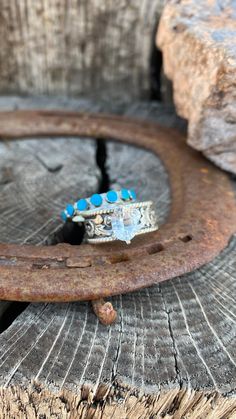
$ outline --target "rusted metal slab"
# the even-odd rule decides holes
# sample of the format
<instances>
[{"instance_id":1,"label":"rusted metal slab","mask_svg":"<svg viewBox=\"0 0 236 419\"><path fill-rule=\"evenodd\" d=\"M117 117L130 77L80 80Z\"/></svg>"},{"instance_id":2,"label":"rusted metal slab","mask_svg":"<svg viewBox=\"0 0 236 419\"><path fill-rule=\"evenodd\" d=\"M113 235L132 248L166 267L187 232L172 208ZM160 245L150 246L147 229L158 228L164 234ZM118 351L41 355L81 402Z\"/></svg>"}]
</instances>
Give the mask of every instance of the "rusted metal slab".
<instances>
[{"instance_id":1,"label":"rusted metal slab","mask_svg":"<svg viewBox=\"0 0 236 419\"><path fill-rule=\"evenodd\" d=\"M159 156L166 166L169 176L172 195L172 206L168 221L156 232L137 237L130 246L117 242L113 244L71 246L67 244L61 244L54 246L40 246L5 244L0 244L0 299L27 301L56 301L93 300L146 287L190 271L208 262L226 246L232 234L236 232L236 204L233 190L227 175L216 168L197 152L190 149L185 143L185 139L177 132L151 123L114 116L83 114L73 112L39 111L0 112L0 137L5 140L39 136L77 136L107 138L125 142L151 150Z\"/></svg>"}]
</instances>

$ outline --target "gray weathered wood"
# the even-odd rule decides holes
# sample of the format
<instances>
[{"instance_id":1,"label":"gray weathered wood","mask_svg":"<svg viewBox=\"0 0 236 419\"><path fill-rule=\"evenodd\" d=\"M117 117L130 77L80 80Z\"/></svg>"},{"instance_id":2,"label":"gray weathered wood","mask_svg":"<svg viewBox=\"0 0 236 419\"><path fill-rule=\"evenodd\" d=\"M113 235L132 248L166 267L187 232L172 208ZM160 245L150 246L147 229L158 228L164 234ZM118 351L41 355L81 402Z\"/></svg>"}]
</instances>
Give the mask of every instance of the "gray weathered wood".
<instances>
[{"instance_id":1,"label":"gray weathered wood","mask_svg":"<svg viewBox=\"0 0 236 419\"><path fill-rule=\"evenodd\" d=\"M176 0L167 2L159 24L157 42L163 53L164 72L173 83L174 99L178 113L189 121L188 136L188 143L193 147L203 152L205 156L224 169L236 173L236 92L235 85L236 63L236 34L235 1L221 0L206 1L202 0Z\"/></svg>"},{"instance_id":2,"label":"gray weathered wood","mask_svg":"<svg viewBox=\"0 0 236 419\"><path fill-rule=\"evenodd\" d=\"M212 262L195 272L138 292L112 298L113 303L119 314L117 323L109 327L101 325L92 312L89 303L53 304L31 304L0 337L0 411L7 417L37 418L44 415L48 417L115 418L147 419L164 417L169 418L235 418L236 410L235 390L236 386L236 332L235 289L236 263L236 237L231 240L227 249ZM118 185L138 186L139 197L145 199L151 194L156 199L161 223L165 219L170 203L170 194L167 175L163 166L157 158L147 151L110 143L107 149L107 172L112 186ZM137 104L127 110L128 114L166 120L169 125L180 124L174 116L170 117L170 110L157 105ZM160 179L156 190L152 180L153 176ZM107 109L104 103L101 108Z\"/></svg>"},{"instance_id":3,"label":"gray weathered wood","mask_svg":"<svg viewBox=\"0 0 236 419\"><path fill-rule=\"evenodd\" d=\"M23 244L44 244L53 240L53 235L62 228L62 222L60 218L60 213L68 202L74 202L81 197L90 195L98 189L100 180L100 171L96 164L96 145L94 141L85 141L72 138L46 139L32 139L6 143L3 140L0 144L0 206L1 210L0 229L1 242L11 242ZM56 100L45 98L35 99L5 98L0 98L0 110L23 108L43 107L48 109L57 107L84 110L88 104L84 101L77 101L75 106L74 100Z\"/></svg>"},{"instance_id":4,"label":"gray weathered wood","mask_svg":"<svg viewBox=\"0 0 236 419\"><path fill-rule=\"evenodd\" d=\"M153 36L164 1L160 0L127 0L115 1L73 0L67 3L63 0L49 1L20 0L16 2L0 0L0 93L60 93L75 95L93 95L116 97L126 94L127 98L138 98L149 95L150 87L149 70L149 58L153 40Z\"/></svg>"}]
</instances>

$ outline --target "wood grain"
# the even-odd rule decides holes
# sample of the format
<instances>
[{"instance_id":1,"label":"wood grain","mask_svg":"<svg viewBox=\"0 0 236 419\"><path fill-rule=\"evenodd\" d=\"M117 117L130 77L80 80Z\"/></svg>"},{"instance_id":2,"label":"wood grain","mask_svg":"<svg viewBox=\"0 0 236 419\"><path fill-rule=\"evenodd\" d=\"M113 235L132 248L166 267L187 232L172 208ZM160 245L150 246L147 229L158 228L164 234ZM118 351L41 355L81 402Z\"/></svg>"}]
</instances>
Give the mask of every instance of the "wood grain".
<instances>
[{"instance_id":1,"label":"wood grain","mask_svg":"<svg viewBox=\"0 0 236 419\"><path fill-rule=\"evenodd\" d=\"M235 392L236 388L236 331L235 288L236 266L236 237L234 237L227 248L213 261L197 271L144 290L112 298L112 302L119 315L116 323L110 327L101 325L92 312L89 303L49 304L31 304L0 337L0 409L4 418L12 417L21 418L55 417L62 418L150 418L236 418ZM111 143L107 147L106 169L111 186L136 184L141 198L151 193L155 197L161 222L165 221L171 201L167 174L161 162L149 152ZM178 124L175 119L166 116L170 111L157 105L151 105L148 117L167 120L167 124ZM126 113L148 116L149 105L136 105ZM157 188L153 189L152 177L159 177ZM40 146L34 139L34 150ZM87 160L87 165L94 164L93 160Z\"/></svg>"},{"instance_id":2,"label":"wood grain","mask_svg":"<svg viewBox=\"0 0 236 419\"><path fill-rule=\"evenodd\" d=\"M28 0L12 1L0 0L0 93L26 93L84 95L92 94L111 98L124 96L128 99L144 97L150 95L150 54L153 41L153 36L164 1L160 0L144 0L140 1L132 0L113 1L73 0L67 3L63 0L41 1Z\"/></svg>"},{"instance_id":3,"label":"wood grain","mask_svg":"<svg viewBox=\"0 0 236 419\"><path fill-rule=\"evenodd\" d=\"M101 176L100 171L96 164L96 144L93 140L86 142L71 138L54 140L49 138L43 141L34 138L8 144L3 141L0 144L0 204L1 212L0 229L2 242L12 242L22 244L42 244L56 242L55 234L61 230L63 224L59 215L67 203L74 202L80 197L89 196L98 189ZM42 100L25 100L11 98L7 100L1 98L0 109L8 109L13 107L22 108L42 107L46 108L55 107L58 102L52 99ZM64 100L59 106L66 108L73 106L73 101ZM82 101L77 103L77 108L83 109L87 104Z\"/></svg>"},{"instance_id":4,"label":"wood grain","mask_svg":"<svg viewBox=\"0 0 236 419\"><path fill-rule=\"evenodd\" d=\"M226 251L210 264L196 272L185 276L139 292L111 299L120 316L116 324L110 327L102 326L93 315L88 303L74 303L61 305L32 304L26 310L0 338L1 347L0 360L3 411L8 400L20 400L22 405L29 398L29 409L33 408L36 399L38 409L46 409L45 398L50 400L52 411L57 407L64 410L66 404L70 413L77 414L83 406L84 411L95 410L97 417L101 417L103 409L109 412L113 405L115 418L121 413L135 410L137 415L142 404L143 417L149 417L147 413L158 414L173 410L169 416L180 413L183 406L188 412L194 402L196 417L201 417L199 412L204 412L204 417L234 417L236 407L234 395L236 370L235 361L235 270L236 240L234 239ZM152 400L152 405L144 409L144 405ZM62 401L65 396L66 402Z\"/></svg>"}]
</instances>

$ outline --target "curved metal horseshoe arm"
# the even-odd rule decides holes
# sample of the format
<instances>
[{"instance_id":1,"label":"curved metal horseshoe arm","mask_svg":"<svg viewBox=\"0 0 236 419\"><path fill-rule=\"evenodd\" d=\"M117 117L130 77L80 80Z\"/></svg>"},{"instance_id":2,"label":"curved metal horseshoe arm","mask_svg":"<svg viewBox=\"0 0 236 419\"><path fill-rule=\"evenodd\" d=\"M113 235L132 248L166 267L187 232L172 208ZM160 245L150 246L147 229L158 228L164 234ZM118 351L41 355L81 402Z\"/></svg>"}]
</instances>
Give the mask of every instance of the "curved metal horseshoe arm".
<instances>
[{"instance_id":1,"label":"curved metal horseshoe arm","mask_svg":"<svg viewBox=\"0 0 236 419\"><path fill-rule=\"evenodd\" d=\"M60 111L17 111L0 113L0 136L7 140L32 136L83 136L105 138L110 138L152 150L162 159L168 171L172 195L172 206L168 221L156 232L137 237L129 248L118 242L112 244L71 246L64 244L53 246L22 246L11 244L0 244L0 299L28 301L58 301L91 300L139 289L190 271L209 261L226 246L231 236L236 230L236 208L234 195L228 177L199 154L185 145L184 139L178 132L149 123L113 116L84 114Z\"/></svg>"}]
</instances>

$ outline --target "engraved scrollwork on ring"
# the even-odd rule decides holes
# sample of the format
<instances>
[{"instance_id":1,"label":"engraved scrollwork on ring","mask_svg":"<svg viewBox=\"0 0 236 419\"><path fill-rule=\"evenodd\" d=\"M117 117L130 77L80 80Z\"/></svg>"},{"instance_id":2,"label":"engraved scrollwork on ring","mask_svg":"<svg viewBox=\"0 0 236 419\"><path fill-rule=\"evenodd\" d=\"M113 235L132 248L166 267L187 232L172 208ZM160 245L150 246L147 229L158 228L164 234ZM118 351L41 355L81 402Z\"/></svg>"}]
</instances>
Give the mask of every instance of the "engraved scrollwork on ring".
<instances>
[{"instance_id":1,"label":"engraved scrollwork on ring","mask_svg":"<svg viewBox=\"0 0 236 419\"><path fill-rule=\"evenodd\" d=\"M103 242L113 240L122 233L123 228L127 236L127 230L132 235L131 230L136 228L136 232L134 235L140 234L151 231L154 231L158 228L156 214L150 202L141 203L137 203L124 207L115 205L113 211L104 212L108 210L99 211L99 213L90 215L90 218L87 218L85 222L86 235L89 242ZM120 215L121 208L125 208L123 216ZM122 228L122 218L124 224ZM131 225L130 222L130 216L131 218Z\"/></svg>"},{"instance_id":2,"label":"engraved scrollwork on ring","mask_svg":"<svg viewBox=\"0 0 236 419\"><path fill-rule=\"evenodd\" d=\"M148 227L152 227L156 224L157 220L156 218L155 211L153 210L149 207L141 207L140 210L141 216L140 223L142 227L143 228Z\"/></svg>"},{"instance_id":3,"label":"engraved scrollwork on ring","mask_svg":"<svg viewBox=\"0 0 236 419\"><path fill-rule=\"evenodd\" d=\"M100 236L110 236L112 232L111 229L111 219L110 215L109 215L103 214L105 215L100 215L92 219L86 221L85 224L86 231L89 237Z\"/></svg>"}]
</instances>

